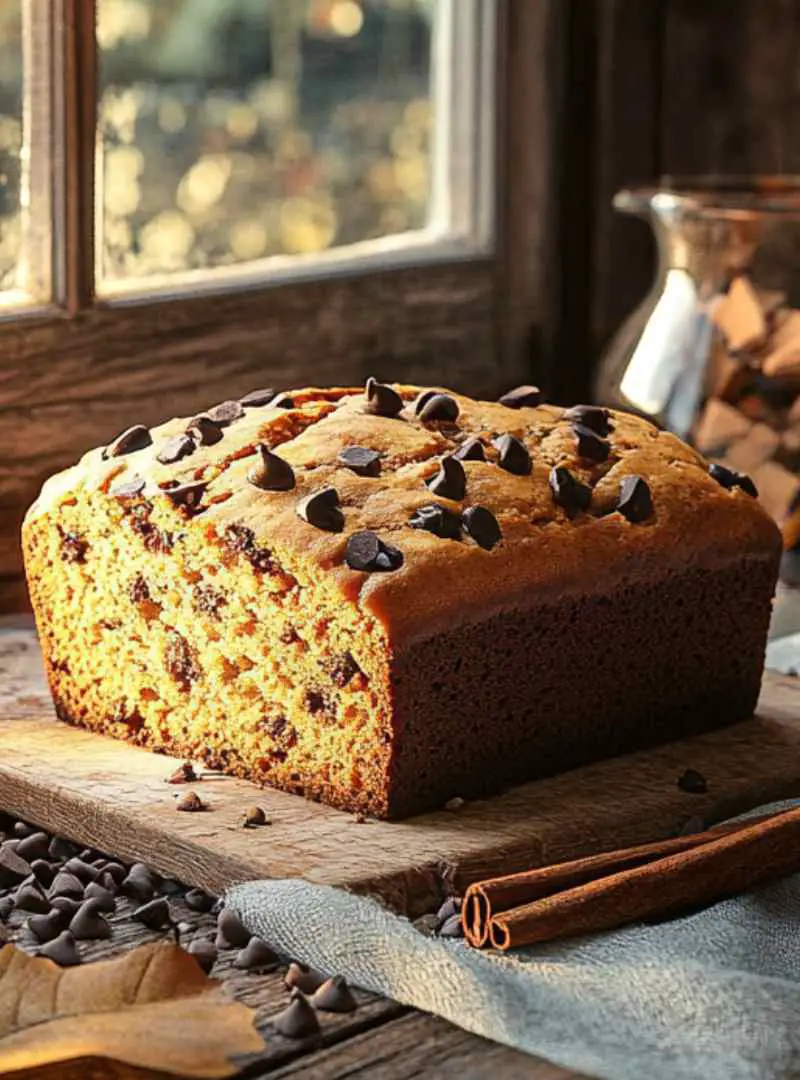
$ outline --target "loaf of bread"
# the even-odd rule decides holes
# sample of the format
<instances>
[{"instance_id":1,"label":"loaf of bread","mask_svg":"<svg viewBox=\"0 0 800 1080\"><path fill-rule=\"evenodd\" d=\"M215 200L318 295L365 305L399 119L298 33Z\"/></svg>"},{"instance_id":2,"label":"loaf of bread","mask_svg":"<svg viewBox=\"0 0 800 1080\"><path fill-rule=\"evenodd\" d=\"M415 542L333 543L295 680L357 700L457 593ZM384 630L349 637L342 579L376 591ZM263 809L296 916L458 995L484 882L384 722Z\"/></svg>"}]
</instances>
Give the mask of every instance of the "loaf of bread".
<instances>
[{"instance_id":1,"label":"loaf of bread","mask_svg":"<svg viewBox=\"0 0 800 1080\"><path fill-rule=\"evenodd\" d=\"M446 391L370 381L364 389L259 391L151 429L136 425L47 482L23 525L28 582L56 709L62 720L351 810L386 817L403 817L460 798L478 798L518 782L749 717L756 703L781 543L747 476L708 463L675 437L637 417L588 405L567 409L543 404L535 387L520 387L492 403Z\"/></svg>"}]
</instances>

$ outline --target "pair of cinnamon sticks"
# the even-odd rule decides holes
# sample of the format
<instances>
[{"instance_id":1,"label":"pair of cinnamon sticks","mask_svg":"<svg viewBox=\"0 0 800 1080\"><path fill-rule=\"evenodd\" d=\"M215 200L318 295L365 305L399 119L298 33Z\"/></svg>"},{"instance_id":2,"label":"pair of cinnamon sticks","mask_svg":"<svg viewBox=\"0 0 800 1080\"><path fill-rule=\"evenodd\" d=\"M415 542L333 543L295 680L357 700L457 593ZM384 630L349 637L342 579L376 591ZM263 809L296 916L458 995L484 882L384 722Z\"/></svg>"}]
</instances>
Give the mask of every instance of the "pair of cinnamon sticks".
<instances>
[{"instance_id":1,"label":"pair of cinnamon sticks","mask_svg":"<svg viewBox=\"0 0 800 1080\"><path fill-rule=\"evenodd\" d=\"M800 809L793 809L739 822L716 826L700 833L664 840L475 883L467 889L462 908L462 922L466 940L475 947L490 945L502 951L539 942L616 928L632 922L677 914L741 893L763 882L800 871Z\"/></svg>"}]
</instances>

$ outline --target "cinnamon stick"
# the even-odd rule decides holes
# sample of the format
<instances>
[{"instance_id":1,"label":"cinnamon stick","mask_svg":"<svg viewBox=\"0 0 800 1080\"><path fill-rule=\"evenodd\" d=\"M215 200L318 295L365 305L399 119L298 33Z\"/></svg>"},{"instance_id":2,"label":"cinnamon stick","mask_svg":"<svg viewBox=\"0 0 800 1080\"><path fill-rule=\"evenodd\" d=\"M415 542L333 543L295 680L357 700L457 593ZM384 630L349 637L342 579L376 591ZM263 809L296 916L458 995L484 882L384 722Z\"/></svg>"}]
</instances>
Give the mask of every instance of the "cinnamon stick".
<instances>
[{"instance_id":1,"label":"cinnamon stick","mask_svg":"<svg viewBox=\"0 0 800 1080\"><path fill-rule=\"evenodd\" d=\"M614 928L642 918L673 912L728 897L767 880L800 870L800 810L792 810L717 827L702 833L611 852L471 885L465 896L462 919L468 943L479 946L489 943L501 950L552 939Z\"/></svg>"}]
</instances>

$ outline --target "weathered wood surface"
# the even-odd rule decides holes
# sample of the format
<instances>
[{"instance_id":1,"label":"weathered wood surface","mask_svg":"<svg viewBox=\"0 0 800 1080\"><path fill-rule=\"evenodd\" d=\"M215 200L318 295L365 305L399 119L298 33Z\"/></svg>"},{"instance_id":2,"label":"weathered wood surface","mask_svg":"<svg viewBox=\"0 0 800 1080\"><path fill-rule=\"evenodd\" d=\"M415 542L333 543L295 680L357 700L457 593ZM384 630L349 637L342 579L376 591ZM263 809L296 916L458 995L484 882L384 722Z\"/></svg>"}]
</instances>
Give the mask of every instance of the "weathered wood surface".
<instances>
[{"instance_id":1,"label":"weathered wood surface","mask_svg":"<svg viewBox=\"0 0 800 1080\"><path fill-rule=\"evenodd\" d=\"M674 834L691 815L716 819L768 800L800 794L800 681L767 675L758 720L516 788L502 796L398 823L358 822L351 816L295 797L210 773L195 788L211 808L205 813L176 813L174 799L187 789L165 784L177 761L58 723L50 708L32 631L21 629L0 633L0 808L125 859L140 859L169 875L216 891L236 880L260 877L300 877L377 893L398 910L414 914L430 909L442 895L478 878ZM690 765L708 778L708 794L691 795L678 790L676 779ZM242 812L255 803L264 807L273 825L257 830L241 829Z\"/></svg>"}]
</instances>

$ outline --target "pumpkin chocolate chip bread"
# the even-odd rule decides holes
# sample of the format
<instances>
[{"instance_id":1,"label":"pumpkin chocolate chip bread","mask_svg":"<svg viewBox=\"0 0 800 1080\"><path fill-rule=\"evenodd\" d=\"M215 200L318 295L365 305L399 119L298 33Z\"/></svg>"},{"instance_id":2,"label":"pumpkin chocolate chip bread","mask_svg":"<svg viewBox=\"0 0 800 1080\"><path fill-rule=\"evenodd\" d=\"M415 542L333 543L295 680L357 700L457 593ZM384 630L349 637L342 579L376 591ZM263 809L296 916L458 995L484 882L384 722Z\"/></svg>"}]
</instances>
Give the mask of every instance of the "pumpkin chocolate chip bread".
<instances>
[{"instance_id":1,"label":"pumpkin chocolate chip bread","mask_svg":"<svg viewBox=\"0 0 800 1080\"><path fill-rule=\"evenodd\" d=\"M259 391L152 429L135 425L47 483L23 525L27 574L57 713L64 720L346 808L397 818L586 762L748 717L756 702L781 543L777 529L760 507L749 478L706 462L676 438L633 416L586 405L567 410L544 404L534 387L520 387L496 402L476 401L446 390L384 385L371 379L365 389Z\"/></svg>"}]
</instances>

